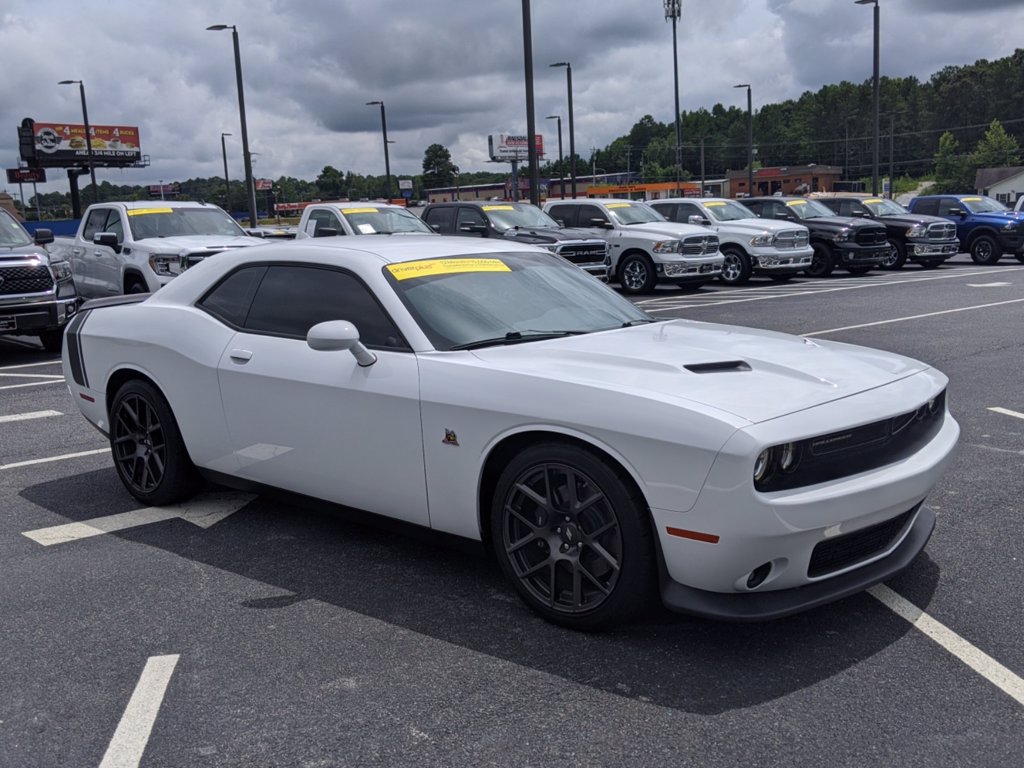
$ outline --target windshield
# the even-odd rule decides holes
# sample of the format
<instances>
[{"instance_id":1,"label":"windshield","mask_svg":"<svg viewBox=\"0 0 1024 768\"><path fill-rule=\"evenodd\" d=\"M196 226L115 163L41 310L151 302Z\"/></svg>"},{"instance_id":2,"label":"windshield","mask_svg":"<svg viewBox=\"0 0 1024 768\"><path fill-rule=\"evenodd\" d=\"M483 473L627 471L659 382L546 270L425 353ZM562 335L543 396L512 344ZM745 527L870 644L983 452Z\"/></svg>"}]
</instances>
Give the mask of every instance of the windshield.
<instances>
[{"instance_id":1,"label":"windshield","mask_svg":"<svg viewBox=\"0 0 1024 768\"><path fill-rule=\"evenodd\" d=\"M572 264L550 254L516 252L422 260L392 264L385 267L384 274L433 344L439 350L529 341L533 337L540 338L598 331L654 321L651 317L602 283Z\"/></svg>"},{"instance_id":2,"label":"windshield","mask_svg":"<svg viewBox=\"0 0 1024 768\"><path fill-rule=\"evenodd\" d=\"M979 197L965 197L960 200L968 209L971 213L1002 212L1010 211L1007 207L1001 203L991 198L978 196Z\"/></svg>"},{"instance_id":3,"label":"windshield","mask_svg":"<svg viewBox=\"0 0 1024 768\"><path fill-rule=\"evenodd\" d=\"M836 216L834 212L819 202L814 200L792 200L785 203L788 209L801 219L809 219Z\"/></svg>"},{"instance_id":4,"label":"windshield","mask_svg":"<svg viewBox=\"0 0 1024 768\"><path fill-rule=\"evenodd\" d=\"M168 207L134 208L127 211L130 229L135 240L151 238L204 235L231 236L245 236L246 234L232 217L219 208L212 206L199 208L174 208Z\"/></svg>"},{"instance_id":5,"label":"windshield","mask_svg":"<svg viewBox=\"0 0 1024 768\"><path fill-rule=\"evenodd\" d=\"M870 209L875 216L898 215L902 215L908 213L907 209L901 205L889 199L877 198L863 200L864 205Z\"/></svg>"},{"instance_id":6,"label":"windshield","mask_svg":"<svg viewBox=\"0 0 1024 768\"><path fill-rule=\"evenodd\" d=\"M612 202L604 204L609 213L619 224L626 225L654 222L661 222L668 221L662 215L649 206L642 204L626 202Z\"/></svg>"},{"instance_id":7,"label":"windshield","mask_svg":"<svg viewBox=\"0 0 1024 768\"><path fill-rule=\"evenodd\" d=\"M517 227L529 229L546 228L559 228L557 222L547 214L535 206L522 204L496 204L480 206L498 232Z\"/></svg>"},{"instance_id":8,"label":"windshield","mask_svg":"<svg viewBox=\"0 0 1024 768\"><path fill-rule=\"evenodd\" d=\"M433 230L418 217L405 209L396 207L387 208L363 207L361 208L340 208L339 211L352 228L355 233L360 234L428 233L435 234Z\"/></svg>"},{"instance_id":9,"label":"windshield","mask_svg":"<svg viewBox=\"0 0 1024 768\"><path fill-rule=\"evenodd\" d=\"M757 218L755 213L745 206L739 203L731 201L710 201L702 203L708 210L712 217L719 221L730 221Z\"/></svg>"},{"instance_id":10,"label":"windshield","mask_svg":"<svg viewBox=\"0 0 1024 768\"><path fill-rule=\"evenodd\" d=\"M0 209L0 246L11 247L19 247L33 244L33 239L29 236L21 225L6 211Z\"/></svg>"}]
</instances>

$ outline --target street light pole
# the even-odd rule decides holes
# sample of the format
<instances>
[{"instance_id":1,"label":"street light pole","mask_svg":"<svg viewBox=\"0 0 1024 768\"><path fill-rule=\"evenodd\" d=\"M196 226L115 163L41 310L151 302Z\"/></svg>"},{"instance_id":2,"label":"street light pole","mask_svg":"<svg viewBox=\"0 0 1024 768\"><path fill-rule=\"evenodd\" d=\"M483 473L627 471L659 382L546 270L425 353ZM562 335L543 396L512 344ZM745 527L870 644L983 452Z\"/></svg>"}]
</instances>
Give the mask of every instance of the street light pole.
<instances>
[{"instance_id":1,"label":"street light pole","mask_svg":"<svg viewBox=\"0 0 1024 768\"><path fill-rule=\"evenodd\" d=\"M747 94L748 132L748 196L754 196L754 185L753 180L754 174L753 163L754 165L753 141L752 101L751 84L737 84L733 88L747 88Z\"/></svg>"},{"instance_id":2,"label":"street light pole","mask_svg":"<svg viewBox=\"0 0 1024 768\"><path fill-rule=\"evenodd\" d=\"M88 167L93 188L93 203L98 203L98 189L95 177L91 130L88 118L86 99L83 80L61 80L58 84L62 85L77 84L79 85L84 125Z\"/></svg>"},{"instance_id":3,"label":"street light pole","mask_svg":"<svg viewBox=\"0 0 1024 768\"><path fill-rule=\"evenodd\" d=\"M575 198L577 193L576 182L576 161L574 127L573 93L572 82L572 71L570 62L559 62L548 65L551 67L566 67L568 102L568 119L570 162L571 192L572 197Z\"/></svg>"},{"instance_id":4,"label":"street light pole","mask_svg":"<svg viewBox=\"0 0 1024 768\"><path fill-rule=\"evenodd\" d=\"M225 188L225 209L230 215L230 190L225 140L225 136L231 136L231 133L222 132L221 136L222 152L224 168Z\"/></svg>"},{"instance_id":5,"label":"street light pole","mask_svg":"<svg viewBox=\"0 0 1024 768\"><path fill-rule=\"evenodd\" d=\"M560 115L550 115L545 118L557 120L558 142L559 173L560 191L560 198L565 200L565 190L563 170L563 156L562 125Z\"/></svg>"},{"instance_id":6,"label":"street light pole","mask_svg":"<svg viewBox=\"0 0 1024 768\"><path fill-rule=\"evenodd\" d=\"M379 105L380 109L383 142L384 146L385 173L385 192L384 197L385 201L390 202L391 180L388 144L385 106L383 101L376 100L374 101L366 102L366 106L375 106Z\"/></svg>"},{"instance_id":7,"label":"street light pole","mask_svg":"<svg viewBox=\"0 0 1024 768\"><path fill-rule=\"evenodd\" d=\"M880 132L879 61L880 53L879 49L880 13L878 0L855 0L856 4L864 5L873 4L873 108L874 114L872 168L872 194L879 195L879 142Z\"/></svg>"},{"instance_id":8,"label":"street light pole","mask_svg":"<svg viewBox=\"0 0 1024 768\"><path fill-rule=\"evenodd\" d=\"M673 62L675 107L675 179L677 187L677 192L680 183L681 169L680 153L681 149L681 125L679 95L679 82L677 48L677 26L681 13L681 0L664 0L665 19L672 21Z\"/></svg>"},{"instance_id":9,"label":"street light pole","mask_svg":"<svg viewBox=\"0 0 1024 768\"><path fill-rule=\"evenodd\" d=\"M220 31L228 29L232 29L232 36L236 74L236 79L239 107L241 134L245 175L245 181L249 208L250 226L254 227L258 224L255 190L252 168L252 160L248 141L240 51L237 29L235 25L216 24L206 28L210 31Z\"/></svg>"}]
</instances>

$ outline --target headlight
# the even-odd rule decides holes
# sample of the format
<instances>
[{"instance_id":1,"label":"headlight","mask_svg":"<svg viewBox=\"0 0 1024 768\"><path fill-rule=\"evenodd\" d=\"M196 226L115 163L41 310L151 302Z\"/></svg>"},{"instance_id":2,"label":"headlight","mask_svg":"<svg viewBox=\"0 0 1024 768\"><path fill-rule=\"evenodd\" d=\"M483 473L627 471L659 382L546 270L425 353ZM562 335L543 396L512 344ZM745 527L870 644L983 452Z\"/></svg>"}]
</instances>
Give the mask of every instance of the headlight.
<instances>
[{"instance_id":1,"label":"headlight","mask_svg":"<svg viewBox=\"0 0 1024 768\"><path fill-rule=\"evenodd\" d=\"M666 241L655 242L652 250L656 253L663 254L667 254L676 253L679 249L679 240L668 240Z\"/></svg>"},{"instance_id":2,"label":"headlight","mask_svg":"<svg viewBox=\"0 0 1024 768\"><path fill-rule=\"evenodd\" d=\"M179 257L174 255L165 255L155 254L150 257L149 262L150 266L155 273L159 275L171 275L176 273L171 271L171 265L179 265Z\"/></svg>"},{"instance_id":3,"label":"headlight","mask_svg":"<svg viewBox=\"0 0 1024 768\"><path fill-rule=\"evenodd\" d=\"M57 261L50 264L51 273L56 281L72 280L72 271L70 265L67 261Z\"/></svg>"},{"instance_id":4,"label":"headlight","mask_svg":"<svg viewBox=\"0 0 1024 768\"><path fill-rule=\"evenodd\" d=\"M791 442L785 444L773 446L762 451L757 457L753 470L753 478L756 486L762 486L780 472L789 474L795 471L800 461L800 447L796 444Z\"/></svg>"},{"instance_id":5,"label":"headlight","mask_svg":"<svg viewBox=\"0 0 1024 768\"><path fill-rule=\"evenodd\" d=\"M850 229L843 229L835 234L833 238L835 242L845 242L851 240L852 233Z\"/></svg>"},{"instance_id":6,"label":"headlight","mask_svg":"<svg viewBox=\"0 0 1024 768\"><path fill-rule=\"evenodd\" d=\"M1011 221L1005 224L1002 228L1003 231L1011 231L1017 229L1017 222Z\"/></svg>"},{"instance_id":7,"label":"headlight","mask_svg":"<svg viewBox=\"0 0 1024 768\"><path fill-rule=\"evenodd\" d=\"M771 234L761 234L750 239L749 244L752 246L771 246L775 237Z\"/></svg>"},{"instance_id":8,"label":"headlight","mask_svg":"<svg viewBox=\"0 0 1024 768\"><path fill-rule=\"evenodd\" d=\"M556 244L542 244L539 246L545 249L552 253L558 253L559 246Z\"/></svg>"},{"instance_id":9,"label":"headlight","mask_svg":"<svg viewBox=\"0 0 1024 768\"><path fill-rule=\"evenodd\" d=\"M774 449L770 448L761 452L756 459L753 472L753 478L756 484L763 482L768 475L773 461Z\"/></svg>"},{"instance_id":10,"label":"headlight","mask_svg":"<svg viewBox=\"0 0 1024 768\"><path fill-rule=\"evenodd\" d=\"M912 238L919 238L927 236L927 225L923 224L917 224L908 229L905 236Z\"/></svg>"}]
</instances>

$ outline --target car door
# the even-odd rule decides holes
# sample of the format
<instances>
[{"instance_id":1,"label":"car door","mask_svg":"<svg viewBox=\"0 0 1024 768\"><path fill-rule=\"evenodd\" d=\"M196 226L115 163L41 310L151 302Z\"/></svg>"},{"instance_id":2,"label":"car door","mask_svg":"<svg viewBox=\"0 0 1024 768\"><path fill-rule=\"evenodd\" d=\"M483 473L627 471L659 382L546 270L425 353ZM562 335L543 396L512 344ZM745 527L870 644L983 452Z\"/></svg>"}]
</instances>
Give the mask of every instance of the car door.
<instances>
[{"instance_id":1,"label":"car door","mask_svg":"<svg viewBox=\"0 0 1024 768\"><path fill-rule=\"evenodd\" d=\"M123 242L123 230L118 212L114 208L93 206L87 213L79 241L75 243L70 260L77 292L84 298L96 298L120 293L121 284L120 269L120 259L111 247L95 244L94 237L98 234L109 231L108 220L116 221L120 230L119 242Z\"/></svg>"},{"instance_id":2,"label":"car door","mask_svg":"<svg viewBox=\"0 0 1024 768\"><path fill-rule=\"evenodd\" d=\"M549 215L564 228L572 228L577 227L577 206L572 204L557 204L550 207L548 211Z\"/></svg>"},{"instance_id":3,"label":"car door","mask_svg":"<svg viewBox=\"0 0 1024 768\"><path fill-rule=\"evenodd\" d=\"M455 228L454 224L455 216L454 206L447 206L441 205L428 207L423 213L423 221L435 231L440 234L455 234Z\"/></svg>"},{"instance_id":4,"label":"car door","mask_svg":"<svg viewBox=\"0 0 1024 768\"><path fill-rule=\"evenodd\" d=\"M251 291L253 300L244 318L233 319L239 330L228 345L218 367L221 395L235 463L233 473L257 482L423 525L429 524L424 468L417 360L384 310L360 280L343 269L301 264L274 264L244 269L231 275L216 290ZM361 368L350 351L314 351L304 339L309 327L327 320L348 320L358 328L362 342L378 357L374 364Z\"/></svg>"},{"instance_id":5,"label":"car door","mask_svg":"<svg viewBox=\"0 0 1024 768\"><path fill-rule=\"evenodd\" d=\"M458 206L456 216L455 234L466 236L485 237L489 228L489 223L485 217L484 213L475 207L467 206Z\"/></svg>"}]
</instances>

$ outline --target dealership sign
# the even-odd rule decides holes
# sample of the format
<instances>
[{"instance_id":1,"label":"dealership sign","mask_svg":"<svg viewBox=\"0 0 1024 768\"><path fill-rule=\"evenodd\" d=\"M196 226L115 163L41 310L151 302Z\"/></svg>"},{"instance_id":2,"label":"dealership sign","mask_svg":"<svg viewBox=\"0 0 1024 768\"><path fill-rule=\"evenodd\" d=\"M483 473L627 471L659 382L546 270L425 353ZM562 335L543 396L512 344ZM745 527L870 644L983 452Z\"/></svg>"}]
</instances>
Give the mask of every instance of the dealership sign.
<instances>
[{"instance_id":1,"label":"dealership sign","mask_svg":"<svg viewBox=\"0 0 1024 768\"><path fill-rule=\"evenodd\" d=\"M39 168L18 168L14 169L6 169L8 183L39 183L46 182L46 174L45 169Z\"/></svg>"},{"instance_id":2,"label":"dealership sign","mask_svg":"<svg viewBox=\"0 0 1024 768\"><path fill-rule=\"evenodd\" d=\"M497 135L489 135L488 140L489 154L492 160L503 161L524 160L528 159L529 139L527 135L511 135L499 134ZM543 156L543 138L542 134L535 134L535 144L538 157Z\"/></svg>"}]
</instances>

